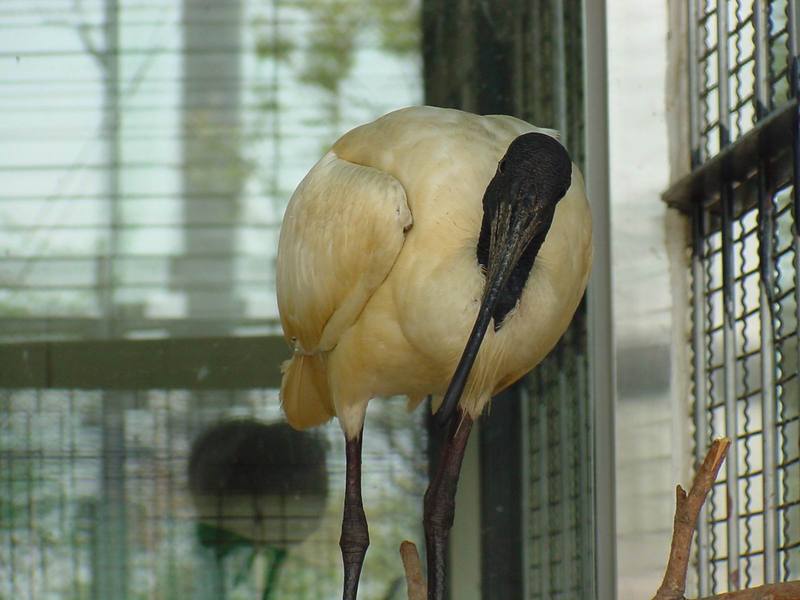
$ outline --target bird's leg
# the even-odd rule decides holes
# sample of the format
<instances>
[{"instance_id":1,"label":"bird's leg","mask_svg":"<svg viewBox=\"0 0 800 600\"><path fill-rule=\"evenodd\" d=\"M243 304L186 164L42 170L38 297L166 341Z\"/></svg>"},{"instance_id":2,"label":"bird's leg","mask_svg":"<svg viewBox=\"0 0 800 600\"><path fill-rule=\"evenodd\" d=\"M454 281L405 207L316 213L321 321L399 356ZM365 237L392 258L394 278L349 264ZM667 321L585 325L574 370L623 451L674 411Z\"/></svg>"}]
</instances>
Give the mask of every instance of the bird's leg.
<instances>
[{"instance_id":1,"label":"bird's leg","mask_svg":"<svg viewBox=\"0 0 800 600\"><path fill-rule=\"evenodd\" d=\"M443 600L445 596L446 562L446 553L448 536L454 520L455 500L457 485L463 458L472 425L472 420L469 415L459 412L453 416L447 436L441 452L435 475L426 492L424 500L424 525L426 540L428 575L428 600Z\"/></svg>"},{"instance_id":2,"label":"bird's leg","mask_svg":"<svg viewBox=\"0 0 800 600\"><path fill-rule=\"evenodd\" d=\"M340 541L344 567L344 581L343 600L356 600L359 580L364 559L369 543L369 537L366 517L363 508L361 489L361 467L362 431L354 440L346 440L346 482L342 531Z\"/></svg>"}]
</instances>

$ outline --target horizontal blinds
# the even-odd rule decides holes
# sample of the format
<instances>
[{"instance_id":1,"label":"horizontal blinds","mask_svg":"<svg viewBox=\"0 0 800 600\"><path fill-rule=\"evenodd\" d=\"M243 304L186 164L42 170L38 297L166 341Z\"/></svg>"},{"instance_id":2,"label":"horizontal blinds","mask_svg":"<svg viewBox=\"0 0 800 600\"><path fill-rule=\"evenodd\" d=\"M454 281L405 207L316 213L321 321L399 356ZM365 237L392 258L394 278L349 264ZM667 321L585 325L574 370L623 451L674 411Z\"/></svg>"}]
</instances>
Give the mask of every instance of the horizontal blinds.
<instances>
[{"instance_id":1,"label":"horizontal blinds","mask_svg":"<svg viewBox=\"0 0 800 600\"><path fill-rule=\"evenodd\" d=\"M274 259L281 215L294 187L332 141L349 128L398 107L421 102L416 6L407 0L394 0L374 6L369 1L216 1L8 0L0 7L0 339L241 334L263 333L275 329Z\"/></svg>"}]
</instances>

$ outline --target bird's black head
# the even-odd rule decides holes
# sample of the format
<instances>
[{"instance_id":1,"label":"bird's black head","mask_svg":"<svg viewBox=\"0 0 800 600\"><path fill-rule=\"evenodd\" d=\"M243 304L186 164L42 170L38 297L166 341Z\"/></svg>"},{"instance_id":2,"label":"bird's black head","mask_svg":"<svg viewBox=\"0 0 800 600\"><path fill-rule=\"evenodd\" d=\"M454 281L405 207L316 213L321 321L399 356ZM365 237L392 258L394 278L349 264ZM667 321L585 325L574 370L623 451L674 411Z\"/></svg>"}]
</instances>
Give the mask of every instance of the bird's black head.
<instances>
[{"instance_id":1,"label":"bird's black head","mask_svg":"<svg viewBox=\"0 0 800 600\"><path fill-rule=\"evenodd\" d=\"M498 164L496 173L486 190L483 201L485 211L492 212L497 203L503 202L533 205L544 207L553 206L565 195L571 184L572 162L565 148L553 137L545 134L533 132L522 135L513 140L503 157Z\"/></svg>"},{"instance_id":2,"label":"bird's black head","mask_svg":"<svg viewBox=\"0 0 800 600\"><path fill-rule=\"evenodd\" d=\"M498 164L497 171L487 187L483 200L484 213L477 251L477 259L488 275L486 294L494 283L498 285L497 296L491 310L495 331L501 327L505 317L519 299L539 249L551 224L556 205L565 195L571 184L572 163L564 147L552 137L541 133L528 133L516 138Z\"/></svg>"},{"instance_id":3,"label":"bird's black head","mask_svg":"<svg viewBox=\"0 0 800 600\"><path fill-rule=\"evenodd\" d=\"M510 144L484 194L483 201L483 217L477 250L477 260L486 272L486 283L478 317L444 399L440 413L441 422L449 419L460 397L489 323L493 318L495 331L500 329L506 316L519 300L538 252L551 225L557 204L566 194L571 184L572 163L566 149L553 137L540 133L528 133L518 137Z\"/></svg>"}]
</instances>

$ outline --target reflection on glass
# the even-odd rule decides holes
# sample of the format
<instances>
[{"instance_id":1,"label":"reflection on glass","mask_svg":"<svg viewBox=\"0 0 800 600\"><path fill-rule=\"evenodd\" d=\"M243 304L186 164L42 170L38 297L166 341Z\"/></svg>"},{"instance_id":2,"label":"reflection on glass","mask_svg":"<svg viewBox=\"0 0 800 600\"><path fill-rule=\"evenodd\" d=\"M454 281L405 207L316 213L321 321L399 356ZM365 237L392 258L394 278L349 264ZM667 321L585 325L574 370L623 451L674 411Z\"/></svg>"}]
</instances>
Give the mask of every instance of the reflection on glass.
<instances>
[{"instance_id":1,"label":"reflection on glass","mask_svg":"<svg viewBox=\"0 0 800 600\"><path fill-rule=\"evenodd\" d=\"M19 390L0 392L0 598L106 599L147 598L212 600L262 597L269 589L272 599L315 600L340 597L342 572L339 540L345 467L341 429L332 422L298 443L282 425L279 402L275 391L225 392L160 391L108 392L77 390ZM367 416L364 452L364 502L370 521L371 542L362 583L364 597L398 600L406 593L397 547L406 538L421 544L422 497L427 483L426 438L423 413L408 415L401 399L373 403ZM263 490L274 482L284 489L308 490L300 507L294 495L274 520L270 499L241 493L220 496L221 489ZM289 466L305 464L302 478L272 479L269 470L241 458L246 455ZM281 514L291 517L302 507L302 532L280 518ZM276 521L285 525L274 545L270 526ZM264 432L277 432L280 442L264 443ZM280 575L269 573L282 552Z\"/></svg>"},{"instance_id":2,"label":"reflection on glass","mask_svg":"<svg viewBox=\"0 0 800 600\"><path fill-rule=\"evenodd\" d=\"M92 360L69 362L77 389L12 389L0 377L0 598L139 598L186 599L253 598L270 590L274 598L333 598L340 594L341 560L338 547L344 463L338 424L320 428L327 454L318 456L318 505L307 507L316 520L285 549L279 576L268 585L273 563L255 520L256 545L221 550L214 542L214 520L196 520L218 488L199 486L212 495L193 495L187 471L192 445L208 429L238 418L265 428L282 420L275 392L260 390L199 390L205 369L161 391L137 371L135 338L221 337L235 349L238 336L276 333L273 266L279 223L291 192L325 147L347 129L398 107L421 102L417 7L415 1L209 0L13 0L0 7L0 147L0 342L77 339L88 354L103 350L92 338L119 338L132 389L87 389ZM364 498L373 519L373 543L365 568L365 597L397 599L402 572L396 548L404 538L417 539L426 472L424 428L397 403L385 402L370 413L365 449ZM206 357L212 371L222 359L219 347L202 339L192 351ZM163 363L164 374L179 373L180 355ZM279 372L277 357L264 358L263 372ZM48 369L66 370L49 357Z\"/></svg>"},{"instance_id":3,"label":"reflection on glass","mask_svg":"<svg viewBox=\"0 0 800 600\"><path fill-rule=\"evenodd\" d=\"M400 106L421 103L417 5L413 0L326 2L306 0L175 0L160 2L109 0L15 2L4 6L0 53L20 58L0 65L0 326L2 339L248 334L273 332L276 315L272 269L279 225L290 193L326 147L347 130Z\"/></svg>"},{"instance_id":4,"label":"reflection on glass","mask_svg":"<svg viewBox=\"0 0 800 600\"><path fill-rule=\"evenodd\" d=\"M264 556L267 563L263 578L262 600L274 599L277 580L289 549L302 542L319 527L328 495L324 445L319 437L311 433L295 431L285 423L264 424L254 420L238 419L215 424L204 432L193 442L188 464L189 490L196 510L197 536L200 545L213 551L218 569L224 572L227 559L243 553L246 557L244 565L251 565Z\"/></svg>"}]
</instances>

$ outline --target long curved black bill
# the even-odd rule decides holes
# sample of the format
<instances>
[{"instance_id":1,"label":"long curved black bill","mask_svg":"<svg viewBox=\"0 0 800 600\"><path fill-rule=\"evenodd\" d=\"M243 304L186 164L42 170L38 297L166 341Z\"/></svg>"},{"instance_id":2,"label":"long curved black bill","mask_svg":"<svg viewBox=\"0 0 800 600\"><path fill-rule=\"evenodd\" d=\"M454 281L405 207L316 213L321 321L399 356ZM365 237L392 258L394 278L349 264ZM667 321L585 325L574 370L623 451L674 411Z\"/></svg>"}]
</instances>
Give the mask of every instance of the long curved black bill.
<instances>
[{"instance_id":1,"label":"long curved black bill","mask_svg":"<svg viewBox=\"0 0 800 600\"><path fill-rule=\"evenodd\" d=\"M516 219L505 237L497 242L498 255L496 260L492 260L494 252L490 252L490 262L484 294L477 318L436 417L440 426L446 424L452 416L464 389L492 316L496 302L522 252L529 242L532 236L529 228L522 219Z\"/></svg>"}]
</instances>

